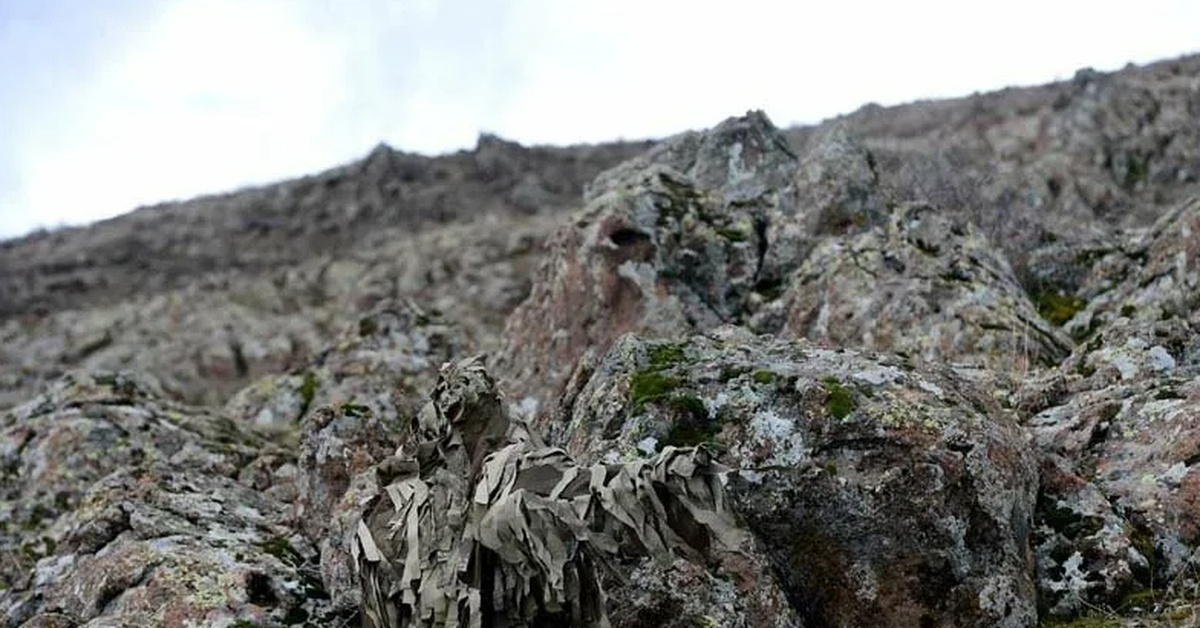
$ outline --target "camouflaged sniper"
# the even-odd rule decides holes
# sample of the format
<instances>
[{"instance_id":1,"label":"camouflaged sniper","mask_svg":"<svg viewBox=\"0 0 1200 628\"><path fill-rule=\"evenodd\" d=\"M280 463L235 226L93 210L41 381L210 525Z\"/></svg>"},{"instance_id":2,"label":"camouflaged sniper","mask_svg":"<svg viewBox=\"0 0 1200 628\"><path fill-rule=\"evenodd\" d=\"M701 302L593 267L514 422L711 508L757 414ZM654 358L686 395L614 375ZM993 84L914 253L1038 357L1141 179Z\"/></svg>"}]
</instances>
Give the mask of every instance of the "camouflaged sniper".
<instances>
[{"instance_id":1,"label":"camouflaged sniper","mask_svg":"<svg viewBox=\"0 0 1200 628\"><path fill-rule=\"evenodd\" d=\"M545 446L519 422L510 421L502 399L479 357L444 366L433 394L413 425L415 446L403 447L379 468L383 494L369 506L360 523L353 551L362 583L364 625L370 628L435 627L608 626L601 581L607 562L621 553L647 554L662 561L677 556L700 560L711 550L738 551L747 540L726 508L718 467L703 449L669 447L651 459L612 465L576 466L563 450Z\"/></svg>"}]
</instances>

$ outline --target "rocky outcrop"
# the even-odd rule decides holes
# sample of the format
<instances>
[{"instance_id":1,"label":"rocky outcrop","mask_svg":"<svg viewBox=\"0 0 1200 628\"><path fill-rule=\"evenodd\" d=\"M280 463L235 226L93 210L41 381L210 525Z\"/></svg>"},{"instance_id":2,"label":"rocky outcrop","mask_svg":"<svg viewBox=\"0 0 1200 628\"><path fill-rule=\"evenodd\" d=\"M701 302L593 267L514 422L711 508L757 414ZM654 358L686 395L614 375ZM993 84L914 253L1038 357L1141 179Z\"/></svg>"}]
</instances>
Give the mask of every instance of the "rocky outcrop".
<instances>
[{"instance_id":1,"label":"rocky outcrop","mask_svg":"<svg viewBox=\"0 0 1200 628\"><path fill-rule=\"evenodd\" d=\"M1200 418L1194 403L1200 396L1200 374L1189 347L1200 329L1177 320L1141 324L1126 319L1099 331L1093 341L1079 348L1057 373L1033 386L1050 392L1049 406L1033 415L1029 423L1044 459L1039 524L1038 556L1045 599L1050 611L1061 613L1077 612L1086 604L1121 605L1127 598L1149 591L1166 591L1194 564L1193 549L1200 528L1194 465L1200 446Z\"/></svg>"},{"instance_id":2,"label":"rocky outcrop","mask_svg":"<svg viewBox=\"0 0 1200 628\"><path fill-rule=\"evenodd\" d=\"M330 346L316 356L309 364L297 367L294 373L268 376L239 391L224 406L227 415L260 427L286 431L302 422L309 413L321 407L351 404L364 407L377 417L405 417L414 415L424 394L434 383L438 366L469 351L472 345L464 332L411 301L387 299L365 313Z\"/></svg>"},{"instance_id":3,"label":"rocky outcrop","mask_svg":"<svg viewBox=\"0 0 1200 628\"><path fill-rule=\"evenodd\" d=\"M554 236L530 297L509 319L502 359L512 394L532 407L540 407L562 387L576 362L589 350L594 361L624 332L663 336L745 322L765 302L777 297L783 275L797 267L817 235L805 226L806 219L841 229L841 215L856 216L877 204L854 205L865 195L858 153L846 148L847 139L836 135L829 141L838 144L806 162L796 183L799 162L780 133L762 112L752 112L701 133L690 133L668 139L654 149L603 174L588 188L583 210ZM799 199L816 200L822 204L800 209Z\"/></svg>"},{"instance_id":4,"label":"rocky outcrop","mask_svg":"<svg viewBox=\"0 0 1200 628\"><path fill-rule=\"evenodd\" d=\"M296 497L300 472L294 457L246 427L216 414L163 400L152 381L125 373L67 376L42 395L0 417L0 458L3 481L0 487L0 624L5 626L210 625L325 623L333 619L319 575L315 548L296 532L289 505Z\"/></svg>"},{"instance_id":5,"label":"rocky outcrop","mask_svg":"<svg viewBox=\"0 0 1200 628\"><path fill-rule=\"evenodd\" d=\"M1200 56L1195 55L1110 73L1081 69L1072 80L1029 88L1007 89L958 99L885 107L870 105L825 124L841 125L874 155L881 184L903 200L923 201L962 212L1005 254L1028 290L1072 297L1078 294L1096 259L1095 252L1120 246L1126 238L1113 236L1114 229L1142 228L1187 199L1200 194L1200 143L1195 118L1200 108ZM818 134L810 129L789 130L789 138L802 154Z\"/></svg>"},{"instance_id":6,"label":"rocky outcrop","mask_svg":"<svg viewBox=\"0 0 1200 628\"><path fill-rule=\"evenodd\" d=\"M509 319L502 361L517 401L547 417L545 403L559 393L579 360L594 361L624 332L667 338L685 331L705 331L723 324L742 324L761 332L813 339L835 345L903 352L925 361L967 363L1022 375L1034 366L1055 365L1069 352L1072 342L1040 313L1001 253L955 209L921 204L894 204L878 182L872 155L838 129L825 135L803 161L795 160L763 113L727 120L710 131L668 139L663 146L598 177L584 209L554 237L531 294Z\"/></svg>"}]
</instances>

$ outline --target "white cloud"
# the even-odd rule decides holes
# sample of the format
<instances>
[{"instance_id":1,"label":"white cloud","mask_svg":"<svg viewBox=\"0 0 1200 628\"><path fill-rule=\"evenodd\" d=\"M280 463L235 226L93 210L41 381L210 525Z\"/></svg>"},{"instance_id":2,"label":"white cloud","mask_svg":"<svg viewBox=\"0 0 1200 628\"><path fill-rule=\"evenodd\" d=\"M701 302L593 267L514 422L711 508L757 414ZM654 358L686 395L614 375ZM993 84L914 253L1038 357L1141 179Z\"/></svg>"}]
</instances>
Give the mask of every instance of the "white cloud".
<instances>
[{"instance_id":1,"label":"white cloud","mask_svg":"<svg viewBox=\"0 0 1200 628\"><path fill-rule=\"evenodd\" d=\"M154 11L140 10L107 27L96 58L54 68L55 89L43 81L30 94L45 106L20 108L20 120L4 124L7 145L0 162L0 235L12 235L42 224L87 221L145 204L311 172L363 154L380 139L405 150L440 152L471 145L480 129L521 141L561 143L654 136L705 126L750 108L764 108L779 123L810 122L872 102L890 103L1047 81L1088 65L1104 69L1183 53L1195 48L1194 25L1200 23L1200 4L1190 0L1144 0L1136 4L1075 1L950 2L945 0L816 2L637 0L591 2L556 0L358 0L157 0ZM37 55L27 60L29 77L39 74ZM0 89L0 108L11 92Z\"/></svg>"},{"instance_id":2,"label":"white cloud","mask_svg":"<svg viewBox=\"0 0 1200 628\"><path fill-rule=\"evenodd\" d=\"M84 221L96 212L117 213L142 203L286 175L325 164L311 153L332 148L321 134L310 135L305 131L328 120L348 87L339 78L334 45L302 26L282 2L215 0L171 3L149 22L142 34L117 45L108 64L71 94L71 110L61 113L58 126L33 125L17 140L29 149L19 165L24 196L17 204L37 209L53 220ZM296 145L311 142L311 149L296 151Z\"/></svg>"}]
</instances>

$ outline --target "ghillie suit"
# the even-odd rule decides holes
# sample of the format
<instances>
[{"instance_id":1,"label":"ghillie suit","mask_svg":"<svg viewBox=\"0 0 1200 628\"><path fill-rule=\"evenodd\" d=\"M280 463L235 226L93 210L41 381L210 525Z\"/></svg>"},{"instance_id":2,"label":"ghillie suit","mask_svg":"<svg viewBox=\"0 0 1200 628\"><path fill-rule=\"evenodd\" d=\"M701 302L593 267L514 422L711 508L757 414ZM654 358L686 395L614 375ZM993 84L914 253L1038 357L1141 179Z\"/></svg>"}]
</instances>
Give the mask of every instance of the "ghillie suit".
<instances>
[{"instance_id":1,"label":"ghillie suit","mask_svg":"<svg viewBox=\"0 0 1200 628\"><path fill-rule=\"evenodd\" d=\"M699 560L711 550L737 551L748 538L735 524L725 504L719 468L704 449L669 447L651 459L619 464L575 465L563 450L545 446L521 424L510 420L499 393L478 357L444 366L430 400L419 415L412 434L414 445L402 448L379 468L384 494L369 506L360 523L354 552L362 583L364 625L370 628L566 626L608 627L601 582L607 565L617 556L648 555L661 560L681 557Z\"/></svg>"}]
</instances>

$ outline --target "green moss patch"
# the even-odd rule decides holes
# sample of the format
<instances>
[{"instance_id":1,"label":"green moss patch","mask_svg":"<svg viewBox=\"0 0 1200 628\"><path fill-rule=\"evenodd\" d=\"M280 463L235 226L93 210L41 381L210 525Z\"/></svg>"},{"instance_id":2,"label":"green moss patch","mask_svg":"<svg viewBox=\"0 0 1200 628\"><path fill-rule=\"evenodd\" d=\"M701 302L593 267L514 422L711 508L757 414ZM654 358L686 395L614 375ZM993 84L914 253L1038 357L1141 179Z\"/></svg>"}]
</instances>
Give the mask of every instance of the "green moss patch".
<instances>
[{"instance_id":1,"label":"green moss patch","mask_svg":"<svg viewBox=\"0 0 1200 628\"><path fill-rule=\"evenodd\" d=\"M851 414L857 407L857 401L853 391L842 384L835 377L828 377L823 380L824 387L827 395L826 402L826 408L831 415L838 419L842 419Z\"/></svg>"},{"instance_id":2,"label":"green moss patch","mask_svg":"<svg viewBox=\"0 0 1200 628\"><path fill-rule=\"evenodd\" d=\"M646 404L664 399L675 389L680 385L680 379L666 375L654 370L644 370L636 373L632 376L630 384L630 401L636 411L640 411Z\"/></svg>"},{"instance_id":3,"label":"green moss patch","mask_svg":"<svg viewBox=\"0 0 1200 628\"><path fill-rule=\"evenodd\" d=\"M728 227L720 227L715 229L718 235L732 242L741 242L747 240L747 235L739 229Z\"/></svg>"},{"instance_id":4,"label":"green moss patch","mask_svg":"<svg viewBox=\"0 0 1200 628\"><path fill-rule=\"evenodd\" d=\"M775 378L775 374L768 370L762 369L755 372L753 376L754 381L759 384L769 384L773 382Z\"/></svg>"},{"instance_id":5,"label":"green moss patch","mask_svg":"<svg viewBox=\"0 0 1200 628\"><path fill-rule=\"evenodd\" d=\"M1070 320L1075 314L1086 306L1086 302L1081 298L1071 295L1065 295L1053 288L1047 288L1030 294L1031 300L1042 317L1055 326L1061 326Z\"/></svg>"},{"instance_id":6,"label":"green moss patch","mask_svg":"<svg viewBox=\"0 0 1200 628\"><path fill-rule=\"evenodd\" d=\"M735 379L750 372L753 368L746 366L741 366L727 365L722 367L720 374L720 382L726 382Z\"/></svg>"},{"instance_id":7,"label":"green moss patch","mask_svg":"<svg viewBox=\"0 0 1200 628\"><path fill-rule=\"evenodd\" d=\"M344 415L352 417L369 417L373 415L372 409L368 406L352 402L346 402L341 407L341 411Z\"/></svg>"},{"instance_id":8,"label":"green moss patch","mask_svg":"<svg viewBox=\"0 0 1200 628\"><path fill-rule=\"evenodd\" d=\"M681 385L681 380L676 377L664 374L663 371L683 362L686 356L681 344L665 343L652 346L648 350L648 366L632 375L630 382L630 400L635 412L639 411L648 403L659 401L667 398L672 391Z\"/></svg>"},{"instance_id":9,"label":"green moss patch","mask_svg":"<svg viewBox=\"0 0 1200 628\"><path fill-rule=\"evenodd\" d=\"M1158 590L1147 588L1133 591L1125 595L1121 601L1120 608L1125 609L1150 609L1156 606L1160 602L1165 600L1167 596L1165 590Z\"/></svg>"},{"instance_id":10,"label":"green moss patch","mask_svg":"<svg viewBox=\"0 0 1200 628\"><path fill-rule=\"evenodd\" d=\"M686 357L683 345L675 343L664 343L649 347L647 351L647 367L631 375L629 386L629 400L634 413L640 413L647 404L655 404L670 415L671 422L667 432L660 442L661 446L676 446L683 447L714 443L721 426L721 421L711 416L702 400L695 396L679 390L686 382L683 378L670 374L668 370L685 362ZM728 366L722 369L722 379L726 381L748 373L750 368Z\"/></svg>"}]
</instances>

